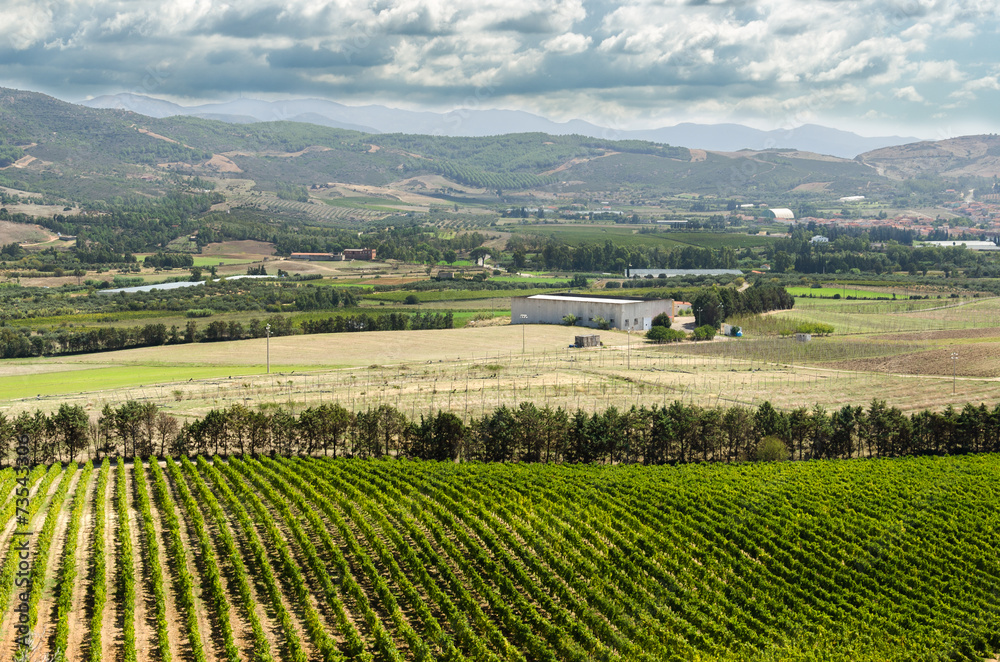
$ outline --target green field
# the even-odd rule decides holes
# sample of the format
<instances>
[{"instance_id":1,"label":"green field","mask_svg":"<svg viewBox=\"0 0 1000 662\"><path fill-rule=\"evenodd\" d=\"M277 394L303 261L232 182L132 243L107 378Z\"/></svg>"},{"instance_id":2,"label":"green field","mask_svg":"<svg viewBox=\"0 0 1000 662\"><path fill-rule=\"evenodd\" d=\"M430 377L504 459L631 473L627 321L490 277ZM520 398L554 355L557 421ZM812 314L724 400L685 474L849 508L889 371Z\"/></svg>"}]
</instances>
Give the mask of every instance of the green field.
<instances>
[{"instance_id":1,"label":"green field","mask_svg":"<svg viewBox=\"0 0 1000 662\"><path fill-rule=\"evenodd\" d=\"M45 657L67 637L84 647L103 640L104 659L145 659L150 649L177 659L200 659L226 649L231 660L271 659L482 660L790 661L987 660L1000 648L1000 558L997 554L1000 460L997 456L646 467L267 457L275 442L256 447L261 459L245 456L232 439L192 459L40 466L24 478L36 495L20 513L38 535L32 550L37 628L57 633L36 650ZM107 588L98 601L83 600L95 566L104 570ZM0 591L7 631L14 617L12 581ZM3 570L14 567L22 534L11 533ZM13 532L14 500L7 500L0 525ZM0 472L0 489L11 493L16 479L11 468ZM81 536L97 521L97 543ZM350 445L339 452L367 453L365 445ZM107 443L119 448L122 440L112 431Z\"/></svg>"},{"instance_id":2,"label":"green field","mask_svg":"<svg viewBox=\"0 0 1000 662\"><path fill-rule=\"evenodd\" d=\"M639 227L631 225L598 225L566 224L564 225L542 225L516 226L511 230L518 233L539 235L554 238L571 245L592 244L603 244L609 240L618 246L672 247L685 246L709 247L716 249L726 246L735 249L768 245L774 239L763 235L751 235L730 233L665 231L649 232L640 232Z\"/></svg>"},{"instance_id":3,"label":"green field","mask_svg":"<svg viewBox=\"0 0 1000 662\"><path fill-rule=\"evenodd\" d=\"M533 289L513 290L438 290L416 292L410 291L399 291L381 292L363 295L366 301L380 301L400 303L411 295L416 295L421 303L430 302L475 300L517 296L527 296L551 292L546 288L537 288Z\"/></svg>"},{"instance_id":4,"label":"green field","mask_svg":"<svg viewBox=\"0 0 1000 662\"><path fill-rule=\"evenodd\" d=\"M101 390L134 389L171 382L187 381L191 379L208 379L236 375L259 374L264 372L264 364L235 367L147 365L99 366L69 365L69 369L52 372L17 374L17 365L31 365L23 363L18 364L4 363L5 375L0 385L0 400L10 400L97 391Z\"/></svg>"},{"instance_id":5,"label":"green field","mask_svg":"<svg viewBox=\"0 0 1000 662\"><path fill-rule=\"evenodd\" d=\"M392 212L397 211L401 208L419 208L419 206L397 200L385 198L357 196L349 197L327 198L322 199L324 203L333 207L352 209Z\"/></svg>"},{"instance_id":6,"label":"green field","mask_svg":"<svg viewBox=\"0 0 1000 662\"><path fill-rule=\"evenodd\" d=\"M560 283L565 284L571 282L568 278L533 276L494 276L489 279L491 282L512 283L530 283L551 284Z\"/></svg>"},{"instance_id":7,"label":"green field","mask_svg":"<svg viewBox=\"0 0 1000 662\"><path fill-rule=\"evenodd\" d=\"M802 286L789 286L785 288L789 293L798 298L832 298L837 294L841 298L852 297L856 299L892 299L892 293L884 291L878 292L870 290L847 287L827 286L820 288L814 288ZM897 298L903 299L903 293L901 288Z\"/></svg>"}]
</instances>

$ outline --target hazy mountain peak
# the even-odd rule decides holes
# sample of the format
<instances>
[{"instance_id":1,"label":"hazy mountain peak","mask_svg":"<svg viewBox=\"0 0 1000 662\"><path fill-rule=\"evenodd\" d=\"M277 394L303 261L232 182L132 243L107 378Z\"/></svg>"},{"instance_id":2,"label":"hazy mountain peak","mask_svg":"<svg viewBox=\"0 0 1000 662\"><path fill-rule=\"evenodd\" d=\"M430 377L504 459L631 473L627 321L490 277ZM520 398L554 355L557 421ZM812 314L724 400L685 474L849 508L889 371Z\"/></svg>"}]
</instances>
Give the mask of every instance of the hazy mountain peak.
<instances>
[{"instance_id":1,"label":"hazy mountain peak","mask_svg":"<svg viewBox=\"0 0 1000 662\"><path fill-rule=\"evenodd\" d=\"M898 136L866 137L850 132L808 123L794 128L765 131L734 123L704 124L685 122L673 126L642 130L620 130L599 126L579 119L557 122L525 111L496 109L481 110L459 109L443 113L405 110L378 105L350 106L323 99L293 99L274 101L243 99L187 107L147 96L124 93L98 97L80 103L91 108L112 108L123 109L158 118L174 115L194 115L238 123L253 118L258 121L302 121L331 127L379 133L402 133L453 136L481 136L530 132L540 132L552 135L578 134L596 138L621 140L632 139L645 140L690 148L729 152L747 149L789 148L847 158L879 148L916 142L919 138Z\"/></svg>"}]
</instances>

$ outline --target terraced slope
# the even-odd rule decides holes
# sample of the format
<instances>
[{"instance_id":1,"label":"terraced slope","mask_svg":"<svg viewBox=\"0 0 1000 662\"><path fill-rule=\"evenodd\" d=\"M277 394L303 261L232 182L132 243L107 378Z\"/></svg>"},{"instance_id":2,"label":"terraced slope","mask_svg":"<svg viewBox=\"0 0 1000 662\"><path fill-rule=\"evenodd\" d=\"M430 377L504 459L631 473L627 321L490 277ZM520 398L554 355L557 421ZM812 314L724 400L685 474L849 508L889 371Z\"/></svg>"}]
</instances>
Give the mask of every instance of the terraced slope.
<instances>
[{"instance_id":1,"label":"terraced slope","mask_svg":"<svg viewBox=\"0 0 1000 662\"><path fill-rule=\"evenodd\" d=\"M37 623L36 656L64 650L67 660L734 660L864 660L985 659L1000 646L1000 557L995 553L1000 511L1000 457L984 455L952 458L670 467L483 465L311 459L168 460L155 463L38 468L25 478L36 590L30 601L32 622ZM0 557L13 568L15 478L9 469L0 473ZM12 654L18 593L3 591L0 651Z\"/></svg>"}]
</instances>

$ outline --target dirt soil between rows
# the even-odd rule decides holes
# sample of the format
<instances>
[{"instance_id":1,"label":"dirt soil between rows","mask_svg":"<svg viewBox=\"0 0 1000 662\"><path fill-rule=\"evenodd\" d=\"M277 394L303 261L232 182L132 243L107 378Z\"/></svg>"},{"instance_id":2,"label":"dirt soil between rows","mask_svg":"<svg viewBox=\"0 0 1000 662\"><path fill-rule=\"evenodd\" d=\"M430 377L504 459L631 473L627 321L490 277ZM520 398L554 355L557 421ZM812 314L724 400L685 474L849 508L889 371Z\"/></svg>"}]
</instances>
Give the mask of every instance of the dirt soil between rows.
<instances>
[{"instance_id":1,"label":"dirt soil between rows","mask_svg":"<svg viewBox=\"0 0 1000 662\"><path fill-rule=\"evenodd\" d=\"M964 377L989 378L1000 378L1000 343L982 343L968 344L893 356L858 359L824 364L824 367L846 370L882 372L897 374L932 375L949 376L953 374ZM951 358L953 353L957 355L956 359ZM962 333L960 332L940 332L944 333Z\"/></svg>"}]
</instances>

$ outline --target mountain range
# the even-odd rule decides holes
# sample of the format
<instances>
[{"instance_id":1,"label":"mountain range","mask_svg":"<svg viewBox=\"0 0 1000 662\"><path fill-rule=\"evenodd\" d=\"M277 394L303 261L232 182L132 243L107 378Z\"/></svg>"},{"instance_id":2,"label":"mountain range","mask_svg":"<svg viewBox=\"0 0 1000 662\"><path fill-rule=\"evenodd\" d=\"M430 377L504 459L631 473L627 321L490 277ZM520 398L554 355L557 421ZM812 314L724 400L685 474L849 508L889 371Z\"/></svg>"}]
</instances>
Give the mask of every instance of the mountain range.
<instances>
[{"instance_id":1,"label":"mountain range","mask_svg":"<svg viewBox=\"0 0 1000 662\"><path fill-rule=\"evenodd\" d=\"M227 102L185 106L147 96L123 93L96 97L78 103L91 108L127 110L151 117L192 116L234 123L293 121L374 133L401 133L444 136L485 136L518 133L539 132L554 135L578 135L613 140L643 140L695 149L731 152L740 150L793 149L851 159L870 150L916 142L920 138L899 136L867 137L850 132L808 123L794 128L765 131L738 124L710 124L684 123L673 126L638 130L621 130L600 126L581 120L557 122L524 111L459 109L443 113L397 109L380 105L350 106L323 99L298 99L267 101L243 98Z\"/></svg>"}]
</instances>

